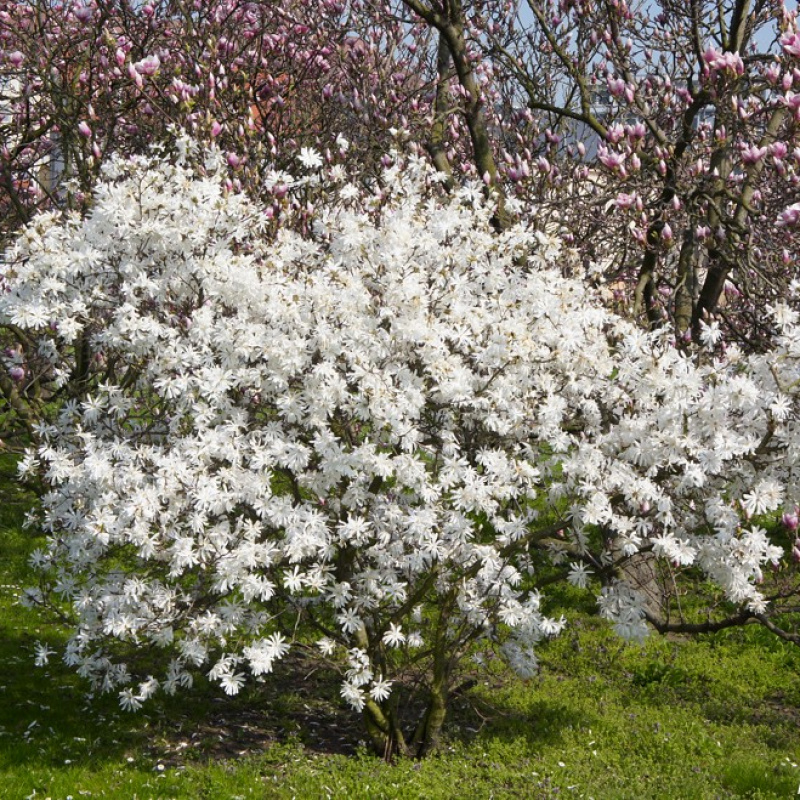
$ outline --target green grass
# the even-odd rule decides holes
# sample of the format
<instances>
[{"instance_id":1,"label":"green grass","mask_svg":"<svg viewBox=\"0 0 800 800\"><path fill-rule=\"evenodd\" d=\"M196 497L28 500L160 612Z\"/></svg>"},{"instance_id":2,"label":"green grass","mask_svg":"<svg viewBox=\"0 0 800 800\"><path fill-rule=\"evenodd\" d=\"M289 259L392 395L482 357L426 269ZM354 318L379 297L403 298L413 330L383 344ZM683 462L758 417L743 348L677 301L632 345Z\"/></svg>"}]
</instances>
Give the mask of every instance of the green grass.
<instances>
[{"instance_id":1,"label":"green grass","mask_svg":"<svg viewBox=\"0 0 800 800\"><path fill-rule=\"evenodd\" d=\"M564 635L541 648L542 674L528 683L511 678L498 664L489 664L476 687L454 703L442 751L424 762L384 763L359 749L359 719L338 703L336 683L316 675L313 689L282 674L232 701L201 685L190 694L148 706L144 714L121 713L114 698L86 699L86 686L56 660L41 670L33 667L33 642L64 640L65 632L17 604L22 589L31 579L25 560L38 541L20 525L30 499L14 484L12 462L0 461L0 798L137 798L366 798L609 798L614 799L787 798L796 796L800 782L800 650L752 627L687 641L653 637L643 647L621 643L602 623L576 610Z\"/></svg>"}]
</instances>

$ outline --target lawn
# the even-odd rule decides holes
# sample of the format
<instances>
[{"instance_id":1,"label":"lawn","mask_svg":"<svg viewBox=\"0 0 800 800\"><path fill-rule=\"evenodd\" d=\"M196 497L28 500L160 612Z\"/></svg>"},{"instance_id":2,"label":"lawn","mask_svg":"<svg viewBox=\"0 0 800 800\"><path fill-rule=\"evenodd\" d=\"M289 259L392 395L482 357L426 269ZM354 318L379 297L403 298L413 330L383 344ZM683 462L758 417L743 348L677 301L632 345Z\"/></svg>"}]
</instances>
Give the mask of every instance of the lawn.
<instances>
[{"instance_id":1,"label":"lawn","mask_svg":"<svg viewBox=\"0 0 800 800\"><path fill-rule=\"evenodd\" d=\"M292 660L284 671L231 700L202 685L178 698L154 703L135 715L121 712L114 697L87 697L87 687L56 659L42 669L33 667L34 642L64 639L64 630L18 604L21 590L33 580L25 562L38 539L20 525L31 500L16 484L10 458L0 463L0 627L0 798L137 798L542 798L789 798L800 788L800 650L752 627L689 640L653 637L643 646L622 643L606 626L583 611L572 611L567 632L541 648L542 673L527 683L514 678L493 662L475 668L476 686L454 700L443 748L427 761L388 764L368 754L360 741L360 719L340 703L336 681Z\"/></svg>"}]
</instances>

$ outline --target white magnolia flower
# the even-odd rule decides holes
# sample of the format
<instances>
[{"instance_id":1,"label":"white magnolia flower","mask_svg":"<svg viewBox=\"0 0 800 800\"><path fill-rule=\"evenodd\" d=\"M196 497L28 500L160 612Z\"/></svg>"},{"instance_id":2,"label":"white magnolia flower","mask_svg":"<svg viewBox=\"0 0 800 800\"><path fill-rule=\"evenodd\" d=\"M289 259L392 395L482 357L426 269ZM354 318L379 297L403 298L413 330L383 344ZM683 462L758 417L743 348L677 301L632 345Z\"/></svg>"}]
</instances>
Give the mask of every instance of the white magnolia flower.
<instances>
[{"instance_id":1,"label":"white magnolia flower","mask_svg":"<svg viewBox=\"0 0 800 800\"><path fill-rule=\"evenodd\" d=\"M752 491L745 494L742 499L742 505L748 516L758 515L773 511L777 509L782 501L783 495L783 487L776 481L772 479L766 479L760 481L753 487Z\"/></svg>"},{"instance_id":2,"label":"white magnolia flower","mask_svg":"<svg viewBox=\"0 0 800 800\"><path fill-rule=\"evenodd\" d=\"M380 674L370 688L369 693L373 700L380 702L387 699L391 693L392 681L385 680Z\"/></svg>"},{"instance_id":3,"label":"white magnolia flower","mask_svg":"<svg viewBox=\"0 0 800 800\"><path fill-rule=\"evenodd\" d=\"M333 654L336 648L335 642L327 637L324 637L316 642L317 646L320 650L323 655L329 656Z\"/></svg>"},{"instance_id":4,"label":"white magnolia flower","mask_svg":"<svg viewBox=\"0 0 800 800\"><path fill-rule=\"evenodd\" d=\"M344 700L356 711L361 711L366 703L363 692L359 687L345 681L342 686L340 693Z\"/></svg>"},{"instance_id":5,"label":"white magnolia flower","mask_svg":"<svg viewBox=\"0 0 800 800\"><path fill-rule=\"evenodd\" d=\"M319 153L312 148L306 147L302 147L298 159L303 166L309 170L316 169L322 166L323 161Z\"/></svg>"},{"instance_id":6,"label":"white magnolia flower","mask_svg":"<svg viewBox=\"0 0 800 800\"><path fill-rule=\"evenodd\" d=\"M40 667L48 664L50 656L55 654L56 651L52 649L46 644L37 641L34 646L35 652L35 665Z\"/></svg>"},{"instance_id":7,"label":"white magnolia flower","mask_svg":"<svg viewBox=\"0 0 800 800\"><path fill-rule=\"evenodd\" d=\"M121 708L126 711L135 711L140 709L143 703L143 701L135 695L132 689L126 688L119 693L120 703Z\"/></svg>"},{"instance_id":8,"label":"white magnolia flower","mask_svg":"<svg viewBox=\"0 0 800 800\"><path fill-rule=\"evenodd\" d=\"M568 581L572 584L583 589L587 587L588 583L592 576L592 572L581 562L572 562L567 577Z\"/></svg>"},{"instance_id":9,"label":"white magnolia flower","mask_svg":"<svg viewBox=\"0 0 800 800\"><path fill-rule=\"evenodd\" d=\"M382 641L390 647L398 647L406 641L406 637L403 633L400 625L393 623L389 623L388 630L383 634Z\"/></svg>"},{"instance_id":10,"label":"white magnolia flower","mask_svg":"<svg viewBox=\"0 0 800 800\"><path fill-rule=\"evenodd\" d=\"M237 694L245 684L246 677L244 673L226 673L220 676L219 681L225 693L232 696Z\"/></svg>"}]
</instances>

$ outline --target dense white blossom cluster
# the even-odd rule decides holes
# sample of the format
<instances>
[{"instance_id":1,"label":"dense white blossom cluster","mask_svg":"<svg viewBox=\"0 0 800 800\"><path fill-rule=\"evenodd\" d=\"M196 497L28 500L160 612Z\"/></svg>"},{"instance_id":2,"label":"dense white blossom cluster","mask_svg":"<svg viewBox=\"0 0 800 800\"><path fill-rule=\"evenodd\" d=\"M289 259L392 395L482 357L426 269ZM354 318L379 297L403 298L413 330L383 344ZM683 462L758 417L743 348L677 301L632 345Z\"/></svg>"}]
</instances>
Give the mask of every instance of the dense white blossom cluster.
<instances>
[{"instance_id":1,"label":"dense white blossom cluster","mask_svg":"<svg viewBox=\"0 0 800 800\"><path fill-rule=\"evenodd\" d=\"M110 163L88 219L41 216L22 234L6 261L0 317L39 338L39 354L56 380L70 381L81 350L93 363L84 393L65 405L55 423L39 426L40 446L23 460L23 471L41 471L49 484L41 519L50 543L33 557L50 591L70 606L77 622L65 659L105 689L118 689L123 707L136 708L159 688L168 692L191 683L191 670L201 668L232 695L252 676L267 674L290 647L292 614L311 625L321 652L345 657L343 697L356 708L389 697L396 668L447 629L456 641L492 640L523 675L535 669L534 645L564 625L542 614L529 551L546 541L553 562L569 564L568 580L582 587L606 574L600 609L627 637L644 635L643 600L612 564L646 550L679 566L698 566L736 603L763 606L757 586L764 568L783 554L752 519L799 503L800 428L797 419L800 337L793 311L774 309L782 334L770 355L685 356L660 335L649 335L603 309L581 283L562 277L558 243L521 224L498 236L477 186L444 197L422 162L397 159L373 194L361 195L342 180L328 183L305 237L286 225L267 236L267 218L243 195L226 192L213 152L202 170L156 158ZM164 649L165 673L139 682L103 644L115 640ZM308 192L310 179L280 177L292 193Z\"/></svg>"}]
</instances>

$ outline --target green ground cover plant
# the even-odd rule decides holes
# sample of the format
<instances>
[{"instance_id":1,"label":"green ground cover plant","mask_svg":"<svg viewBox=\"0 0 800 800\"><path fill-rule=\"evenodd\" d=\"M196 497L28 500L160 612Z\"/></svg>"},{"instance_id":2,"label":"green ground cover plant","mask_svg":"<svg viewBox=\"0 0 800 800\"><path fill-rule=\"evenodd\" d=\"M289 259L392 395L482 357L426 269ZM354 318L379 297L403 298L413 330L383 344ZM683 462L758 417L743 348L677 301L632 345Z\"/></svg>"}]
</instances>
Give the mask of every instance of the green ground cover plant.
<instances>
[{"instance_id":1,"label":"green ground cover plant","mask_svg":"<svg viewBox=\"0 0 800 800\"><path fill-rule=\"evenodd\" d=\"M313 673L299 683L295 664L235 698L221 698L217 689L200 685L179 700L158 701L137 714L124 714L113 697L88 697L80 679L56 660L41 669L33 666L35 641L59 639L60 625L18 605L22 589L33 579L25 559L38 542L35 532L21 528L24 516L34 499L16 482L13 458L4 458L0 475L0 587L0 798L204 798L457 798L465 796L487 798L784 798L794 796L800 784L800 683L800 650L753 626L692 639L652 637L642 646L625 643L578 605L569 615L567 631L541 649L541 674L522 682L498 663L475 664L473 686L456 698L440 751L427 761L386 763L366 752L358 717L339 700L337 677ZM569 587L549 595L555 611L575 604Z\"/></svg>"}]
</instances>

